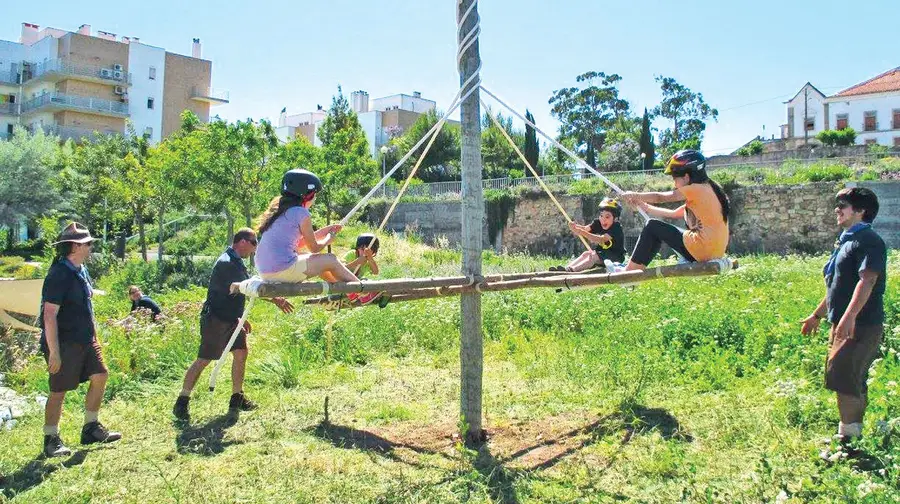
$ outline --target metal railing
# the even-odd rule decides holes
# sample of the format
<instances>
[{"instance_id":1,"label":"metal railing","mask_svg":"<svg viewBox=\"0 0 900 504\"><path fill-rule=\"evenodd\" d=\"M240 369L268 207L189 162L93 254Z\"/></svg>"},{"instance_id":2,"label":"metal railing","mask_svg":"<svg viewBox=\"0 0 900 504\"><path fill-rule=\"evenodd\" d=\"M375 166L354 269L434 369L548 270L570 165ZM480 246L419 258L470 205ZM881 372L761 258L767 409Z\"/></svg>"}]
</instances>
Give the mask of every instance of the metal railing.
<instances>
[{"instance_id":1,"label":"metal railing","mask_svg":"<svg viewBox=\"0 0 900 504\"><path fill-rule=\"evenodd\" d=\"M49 74L56 74L74 76L90 77L130 85L132 81L131 74L123 70L115 70L114 68L91 65L77 64L62 58L60 58L32 65L30 69L30 76L26 72L27 80L36 79Z\"/></svg>"},{"instance_id":2,"label":"metal railing","mask_svg":"<svg viewBox=\"0 0 900 504\"><path fill-rule=\"evenodd\" d=\"M191 98L197 98L225 102L229 102L230 92L223 90L218 90L213 88L194 86L191 92Z\"/></svg>"},{"instance_id":3,"label":"metal railing","mask_svg":"<svg viewBox=\"0 0 900 504\"><path fill-rule=\"evenodd\" d=\"M13 115L18 115L18 104L14 103L0 103L0 114Z\"/></svg>"},{"instance_id":4,"label":"metal railing","mask_svg":"<svg viewBox=\"0 0 900 504\"><path fill-rule=\"evenodd\" d=\"M128 104L104 99L78 96L54 92L46 93L24 103L22 107L22 113L28 113L49 106L53 105L61 107L120 115L128 115Z\"/></svg>"},{"instance_id":5,"label":"metal railing","mask_svg":"<svg viewBox=\"0 0 900 504\"><path fill-rule=\"evenodd\" d=\"M68 140L79 141L83 139L90 141L96 140L100 136L105 136L109 135L122 134L122 132L110 129L94 129L69 126L54 125L50 126L43 126L42 128L46 134L50 134L58 136L63 141Z\"/></svg>"},{"instance_id":6,"label":"metal railing","mask_svg":"<svg viewBox=\"0 0 900 504\"><path fill-rule=\"evenodd\" d=\"M19 84L19 76L18 72L14 72L11 70L0 71L0 83L9 84Z\"/></svg>"}]
</instances>

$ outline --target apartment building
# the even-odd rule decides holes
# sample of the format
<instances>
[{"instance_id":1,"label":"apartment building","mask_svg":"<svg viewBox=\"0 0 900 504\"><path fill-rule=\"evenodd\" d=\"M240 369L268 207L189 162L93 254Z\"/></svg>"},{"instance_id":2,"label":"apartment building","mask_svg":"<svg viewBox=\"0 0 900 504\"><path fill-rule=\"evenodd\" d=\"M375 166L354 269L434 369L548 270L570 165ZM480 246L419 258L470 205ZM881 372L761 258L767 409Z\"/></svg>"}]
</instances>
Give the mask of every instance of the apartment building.
<instances>
[{"instance_id":1,"label":"apartment building","mask_svg":"<svg viewBox=\"0 0 900 504\"><path fill-rule=\"evenodd\" d=\"M212 61L202 59L200 39L194 39L191 56L176 54L142 42L136 37L122 36L102 31L92 32L90 25L82 25L75 33L24 22L18 42L0 40L0 138L9 136L17 124L33 131L39 127L64 139L89 138L96 134L125 133L127 120L131 122L138 134L145 134L154 144L180 127L180 115L185 110L191 110L204 122L209 120L211 107L229 102L228 94L211 89Z\"/></svg>"}]
</instances>

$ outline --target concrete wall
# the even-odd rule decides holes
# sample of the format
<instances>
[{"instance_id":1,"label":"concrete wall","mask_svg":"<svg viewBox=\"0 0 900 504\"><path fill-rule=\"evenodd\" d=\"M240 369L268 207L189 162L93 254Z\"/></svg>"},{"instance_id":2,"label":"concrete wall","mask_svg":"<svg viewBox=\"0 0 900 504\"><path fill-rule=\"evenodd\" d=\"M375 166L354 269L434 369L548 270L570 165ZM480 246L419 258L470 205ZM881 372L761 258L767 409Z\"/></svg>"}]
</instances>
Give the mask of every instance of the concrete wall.
<instances>
[{"instance_id":1,"label":"concrete wall","mask_svg":"<svg viewBox=\"0 0 900 504\"><path fill-rule=\"evenodd\" d=\"M192 99L191 94L194 87L204 90L209 88L211 81L212 62L166 52L165 61L162 127L162 136L166 137L180 128L181 122L180 116L184 110L190 110L196 114L202 122L208 122L209 116L210 104L202 101ZM143 104L146 106L146 97Z\"/></svg>"},{"instance_id":2,"label":"concrete wall","mask_svg":"<svg viewBox=\"0 0 900 504\"><path fill-rule=\"evenodd\" d=\"M834 196L840 185L826 182L793 186L761 186L736 189L731 196L733 212L730 221L731 237L728 250L729 254L766 253L819 253L830 251L840 230L834 220ZM569 231L564 220L550 200L542 194L536 193L522 196L511 214L503 231L493 245L500 250L567 257L581 251L583 246ZM387 224L387 229L399 232L411 229L431 243L441 236L456 246L460 243L461 204L455 202L401 203ZM879 196L881 208L875 227L891 247L900 247L900 182L859 183L873 189ZM601 198L597 196L558 196L559 201L572 217L582 223L588 222L594 218ZM621 221L626 235L626 249L631 252L645 222L637 213L625 210ZM371 222L380 222L387 208L383 206L368 210L367 219ZM682 227L684 222L672 222ZM487 225L484 238L487 245Z\"/></svg>"},{"instance_id":3,"label":"concrete wall","mask_svg":"<svg viewBox=\"0 0 900 504\"><path fill-rule=\"evenodd\" d=\"M165 76L165 50L144 44L132 42L128 46L129 69L132 74L132 85L128 90L130 118L138 135L143 135L147 128L151 129L150 141L155 144L161 140L164 105L163 100ZM154 98L154 108L150 110L147 106L148 98ZM155 78L151 79L150 68L155 69Z\"/></svg>"}]
</instances>

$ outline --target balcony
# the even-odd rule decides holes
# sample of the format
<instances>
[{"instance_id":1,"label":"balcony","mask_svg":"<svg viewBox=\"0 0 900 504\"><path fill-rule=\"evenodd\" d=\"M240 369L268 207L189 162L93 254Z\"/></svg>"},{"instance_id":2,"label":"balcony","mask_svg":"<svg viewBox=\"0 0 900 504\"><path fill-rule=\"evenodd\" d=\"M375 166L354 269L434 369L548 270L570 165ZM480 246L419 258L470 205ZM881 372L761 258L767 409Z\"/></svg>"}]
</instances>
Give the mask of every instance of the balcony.
<instances>
[{"instance_id":1,"label":"balcony","mask_svg":"<svg viewBox=\"0 0 900 504\"><path fill-rule=\"evenodd\" d=\"M130 73L112 68L90 65L76 64L64 59L56 59L32 65L23 70L24 82L27 83L31 81L44 80L53 82L72 78L96 83L122 85L131 85L132 77Z\"/></svg>"},{"instance_id":2,"label":"balcony","mask_svg":"<svg viewBox=\"0 0 900 504\"><path fill-rule=\"evenodd\" d=\"M0 85L18 85L19 81L19 77L18 73L11 70L4 70L0 72Z\"/></svg>"},{"instance_id":3,"label":"balcony","mask_svg":"<svg viewBox=\"0 0 900 504\"><path fill-rule=\"evenodd\" d=\"M0 115L18 115L18 104L14 103L0 103Z\"/></svg>"},{"instance_id":4,"label":"balcony","mask_svg":"<svg viewBox=\"0 0 900 504\"><path fill-rule=\"evenodd\" d=\"M88 141L96 141L100 136L121 135L122 131L107 129L100 130L70 126L53 125L51 126L42 126L45 134L58 136L61 141L73 140L75 142L79 142L84 139Z\"/></svg>"},{"instance_id":5,"label":"balcony","mask_svg":"<svg viewBox=\"0 0 900 504\"><path fill-rule=\"evenodd\" d=\"M64 110L69 110L92 113L101 115L117 117L126 117L129 113L128 103L64 94L56 92L50 92L23 103L22 108L22 115L40 111L52 112Z\"/></svg>"},{"instance_id":6,"label":"balcony","mask_svg":"<svg viewBox=\"0 0 900 504\"><path fill-rule=\"evenodd\" d=\"M209 103L212 105L220 105L229 103L229 92L206 87L201 87L193 86L190 97L195 100Z\"/></svg>"}]
</instances>

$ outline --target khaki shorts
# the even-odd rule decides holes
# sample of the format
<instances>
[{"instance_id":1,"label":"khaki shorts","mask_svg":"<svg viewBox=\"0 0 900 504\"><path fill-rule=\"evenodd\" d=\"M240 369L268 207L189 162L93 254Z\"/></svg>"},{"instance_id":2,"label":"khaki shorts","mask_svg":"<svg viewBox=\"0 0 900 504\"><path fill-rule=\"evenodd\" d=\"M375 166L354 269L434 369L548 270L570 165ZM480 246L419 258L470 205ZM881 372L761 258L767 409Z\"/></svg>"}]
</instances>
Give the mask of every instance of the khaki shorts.
<instances>
[{"instance_id":1,"label":"khaki shorts","mask_svg":"<svg viewBox=\"0 0 900 504\"><path fill-rule=\"evenodd\" d=\"M867 393L867 382L869 369L879 353L883 335L883 325L870 325L866 326L856 326L853 339L835 341L834 334L836 328L832 327L829 341L830 346L825 371L825 385L827 389L843 394L861 397Z\"/></svg>"},{"instance_id":2,"label":"khaki shorts","mask_svg":"<svg viewBox=\"0 0 900 504\"><path fill-rule=\"evenodd\" d=\"M91 376L98 374L106 374L108 371L103 360L101 348L96 338L91 344L82 344L70 342L60 342L59 347L61 363L61 367L57 374L49 374L49 388L51 392L64 392L74 390L82 383L88 381ZM45 351L44 355L45 360L49 361L49 353Z\"/></svg>"},{"instance_id":3,"label":"khaki shorts","mask_svg":"<svg viewBox=\"0 0 900 504\"><path fill-rule=\"evenodd\" d=\"M226 321L208 313L202 313L200 320L201 340L198 352L198 358L206 360L218 360L221 356L233 332L237 325L238 319L231 321ZM246 333L242 327L230 351L247 349Z\"/></svg>"},{"instance_id":4,"label":"khaki shorts","mask_svg":"<svg viewBox=\"0 0 900 504\"><path fill-rule=\"evenodd\" d=\"M307 259L310 254L298 255L295 262L291 266L284 270L273 273L260 273L260 277L267 281L289 283L297 283L305 281L308 277L306 273L307 267Z\"/></svg>"}]
</instances>

